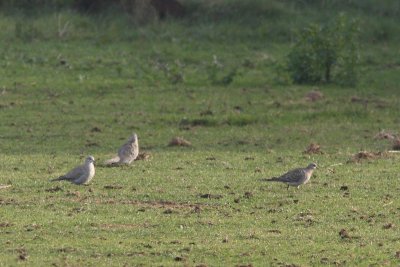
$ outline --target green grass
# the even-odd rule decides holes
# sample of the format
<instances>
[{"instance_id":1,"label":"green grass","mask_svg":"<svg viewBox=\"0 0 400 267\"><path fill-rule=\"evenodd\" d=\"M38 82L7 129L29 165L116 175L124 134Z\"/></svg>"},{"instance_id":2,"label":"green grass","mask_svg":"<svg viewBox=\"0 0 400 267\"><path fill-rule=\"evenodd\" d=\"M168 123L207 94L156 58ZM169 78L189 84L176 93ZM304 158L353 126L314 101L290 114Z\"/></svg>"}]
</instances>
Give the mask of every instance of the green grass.
<instances>
[{"instance_id":1,"label":"green grass","mask_svg":"<svg viewBox=\"0 0 400 267\"><path fill-rule=\"evenodd\" d=\"M362 150L374 152L390 150L391 142L373 138L381 129L400 134L400 109L398 63L398 35L398 6L380 5L376 9L359 0L342 6L326 0L323 12L317 12L322 4L305 1L303 6L292 1L253 1L241 6L236 1L190 2L190 18L138 25L127 16L112 19L112 14L86 16L69 11L26 16L17 13L0 15L0 24L4 30L0 33L0 184L12 185L0 191L0 266L7 266L141 266L199 266L271 265L276 266L354 265L365 266L398 265L400 241L398 220L400 211L398 173L399 153L385 153L379 157L358 162L349 161L354 154ZM300 86L288 84L277 70L290 49L290 39L294 30L309 22L319 22L324 13L332 15L343 10L360 18L363 24L373 24L377 31L367 27L362 28L361 72L359 85L351 88L332 85ZM150 159L118 168L105 168L101 163L112 156L133 131L138 133L141 150L151 154ZM310 183L298 189L262 182L261 178L276 176L292 168L304 166L315 161L319 166ZM89 186L78 186L63 182L48 182L81 162L89 153L97 159L96 174ZM60 39L57 34L58 16L70 22L69 32ZM193 144L189 147L169 147L168 142L175 136L182 136ZM305 96L310 90L320 90L325 98L315 102L306 101ZM323 153L307 155L303 153L311 142L320 144ZM386 28L389 37L378 41L375 32L383 33ZM14 27L22 20L26 23L18 34ZM345 229L351 238L340 238L340 229ZM362 98L358 103L350 100L355 96Z\"/></svg>"}]
</instances>

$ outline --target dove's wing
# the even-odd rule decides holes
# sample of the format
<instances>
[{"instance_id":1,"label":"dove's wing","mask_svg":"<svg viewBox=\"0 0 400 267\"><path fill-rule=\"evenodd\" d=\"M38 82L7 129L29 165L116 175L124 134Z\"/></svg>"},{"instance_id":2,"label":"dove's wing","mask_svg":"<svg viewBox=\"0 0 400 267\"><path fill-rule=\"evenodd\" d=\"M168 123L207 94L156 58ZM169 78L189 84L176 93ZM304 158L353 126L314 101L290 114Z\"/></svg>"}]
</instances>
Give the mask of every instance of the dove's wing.
<instances>
[{"instance_id":1,"label":"dove's wing","mask_svg":"<svg viewBox=\"0 0 400 267\"><path fill-rule=\"evenodd\" d=\"M137 157L138 153L138 147L136 143L130 141L126 143L118 150L118 156L106 161L105 164L110 165L114 164L115 163L131 163Z\"/></svg>"},{"instance_id":2,"label":"dove's wing","mask_svg":"<svg viewBox=\"0 0 400 267\"><path fill-rule=\"evenodd\" d=\"M119 158L122 160L123 160L131 155L131 148L132 144L129 142L127 143L126 143L119 149L118 154Z\"/></svg>"},{"instance_id":3,"label":"dove's wing","mask_svg":"<svg viewBox=\"0 0 400 267\"><path fill-rule=\"evenodd\" d=\"M121 147L118 152L118 155L120 159L120 163L130 163L137 158L138 154L138 145L134 142L128 142Z\"/></svg>"},{"instance_id":4,"label":"dove's wing","mask_svg":"<svg viewBox=\"0 0 400 267\"><path fill-rule=\"evenodd\" d=\"M81 165L73 169L62 177L66 180L74 180L84 175L85 171L85 165Z\"/></svg>"},{"instance_id":5,"label":"dove's wing","mask_svg":"<svg viewBox=\"0 0 400 267\"><path fill-rule=\"evenodd\" d=\"M75 177L77 178L70 181L74 183L77 184L82 184L88 181L89 175L89 171L84 171L79 177Z\"/></svg>"},{"instance_id":6,"label":"dove's wing","mask_svg":"<svg viewBox=\"0 0 400 267\"><path fill-rule=\"evenodd\" d=\"M86 164L82 166L82 172L79 177L76 177L76 179L70 181L76 184L83 184L87 183L92 179L95 174L95 168L93 164L94 163L86 163Z\"/></svg>"},{"instance_id":7,"label":"dove's wing","mask_svg":"<svg viewBox=\"0 0 400 267\"><path fill-rule=\"evenodd\" d=\"M276 180L287 183L296 183L303 179L305 176L304 170L302 169L297 169L290 171L277 178Z\"/></svg>"}]
</instances>

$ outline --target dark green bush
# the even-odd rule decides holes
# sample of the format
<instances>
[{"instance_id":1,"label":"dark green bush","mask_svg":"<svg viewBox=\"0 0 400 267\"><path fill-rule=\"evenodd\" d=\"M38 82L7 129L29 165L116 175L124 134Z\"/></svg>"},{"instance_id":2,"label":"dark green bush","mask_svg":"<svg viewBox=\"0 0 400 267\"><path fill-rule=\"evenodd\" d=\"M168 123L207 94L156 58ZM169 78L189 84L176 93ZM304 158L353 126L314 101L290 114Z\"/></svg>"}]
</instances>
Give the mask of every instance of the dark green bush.
<instances>
[{"instance_id":1,"label":"dark green bush","mask_svg":"<svg viewBox=\"0 0 400 267\"><path fill-rule=\"evenodd\" d=\"M349 18L342 14L333 21L325 26L313 24L304 29L298 33L298 39L288 56L288 69L294 82L300 84L314 84L323 82L328 83L333 82L344 85L355 85L357 81L358 49L358 27L356 21Z\"/></svg>"},{"instance_id":2,"label":"dark green bush","mask_svg":"<svg viewBox=\"0 0 400 267\"><path fill-rule=\"evenodd\" d=\"M12 8L28 10L38 8L49 7L47 8L62 7L70 6L79 0L0 0L0 7L5 8Z\"/></svg>"}]
</instances>

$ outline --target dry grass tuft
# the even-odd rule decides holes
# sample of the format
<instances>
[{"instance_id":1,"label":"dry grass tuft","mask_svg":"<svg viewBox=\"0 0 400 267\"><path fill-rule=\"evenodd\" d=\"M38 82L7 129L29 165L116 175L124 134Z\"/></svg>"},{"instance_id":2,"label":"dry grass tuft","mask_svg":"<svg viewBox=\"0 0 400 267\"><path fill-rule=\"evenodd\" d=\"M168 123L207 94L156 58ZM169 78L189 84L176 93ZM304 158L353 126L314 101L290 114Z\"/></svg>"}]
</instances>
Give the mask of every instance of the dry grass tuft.
<instances>
[{"instance_id":1,"label":"dry grass tuft","mask_svg":"<svg viewBox=\"0 0 400 267\"><path fill-rule=\"evenodd\" d=\"M174 137L174 139L173 137L169 143L169 146L190 146L192 145L191 142L188 141L181 137Z\"/></svg>"}]
</instances>

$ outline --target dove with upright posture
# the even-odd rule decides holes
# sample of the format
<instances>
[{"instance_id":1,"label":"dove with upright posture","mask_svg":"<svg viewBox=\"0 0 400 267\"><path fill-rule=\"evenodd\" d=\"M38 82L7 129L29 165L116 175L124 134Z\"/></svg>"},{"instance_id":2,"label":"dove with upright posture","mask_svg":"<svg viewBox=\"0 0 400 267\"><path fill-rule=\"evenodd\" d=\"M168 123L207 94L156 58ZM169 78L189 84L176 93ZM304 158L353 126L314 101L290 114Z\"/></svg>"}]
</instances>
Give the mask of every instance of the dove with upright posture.
<instances>
[{"instance_id":1,"label":"dove with upright posture","mask_svg":"<svg viewBox=\"0 0 400 267\"><path fill-rule=\"evenodd\" d=\"M81 184L85 184L89 182L94 177L95 173L95 169L94 164L95 160L93 156L88 156L85 160L84 164L78 166L70 171L66 174L57 178L52 180L53 181L67 180L68 181L72 183L80 185Z\"/></svg>"},{"instance_id":2,"label":"dove with upright posture","mask_svg":"<svg viewBox=\"0 0 400 267\"><path fill-rule=\"evenodd\" d=\"M133 162L138 156L139 152L139 147L137 134L133 133L131 137L129 139L118 151L118 156L104 162L108 165L113 164L129 164Z\"/></svg>"},{"instance_id":3,"label":"dove with upright posture","mask_svg":"<svg viewBox=\"0 0 400 267\"><path fill-rule=\"evenodd\" d=\"M266 181L277 182L281 182L287 184L287 189L291 186L295 186L298 188L303 184L309 182L313 172L317 167L318 166L314 163L310 163L306 168L298 168L290 171L286 173L279 177L273 177L269 179L264 180Z\"/></svg>"}]
</instances>

